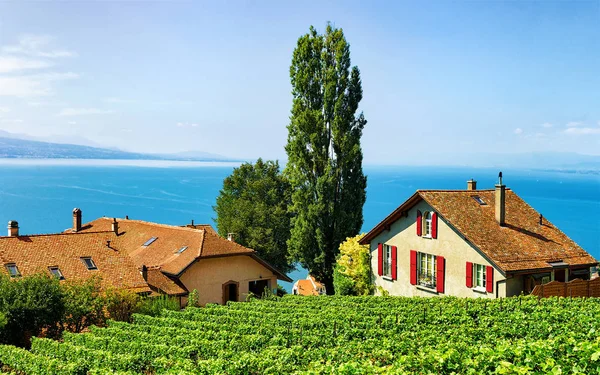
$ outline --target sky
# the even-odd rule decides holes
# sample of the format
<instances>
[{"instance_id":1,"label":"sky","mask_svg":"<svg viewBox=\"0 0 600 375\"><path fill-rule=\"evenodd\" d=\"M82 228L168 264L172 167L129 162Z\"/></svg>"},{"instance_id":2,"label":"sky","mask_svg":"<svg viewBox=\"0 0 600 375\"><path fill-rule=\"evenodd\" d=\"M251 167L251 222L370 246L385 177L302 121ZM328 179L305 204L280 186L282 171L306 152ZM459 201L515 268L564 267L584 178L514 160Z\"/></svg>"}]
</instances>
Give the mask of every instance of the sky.
<instances>
[{"instance_id":1,"label":"sky","mask_svg":"<svg viewBox=\"0 0 600 375\"><path fill-rule=\"evenodd\" d=\"M361 70L364 95L360 107L367 120L362 142L365 163L381 164L435 163L453 157L490 153L573 152L600 156L600 0L588 1L511 1L507 2L395 1L212 1L64 1L58 2L0 1L0 130L138 152L162 153L200 151L240 158L285 159L285 147L292 100L289 67L296 42L313 25L322 32L328 22L343 29L350 46L352 63Z\"/></svg>"}]
</instances>

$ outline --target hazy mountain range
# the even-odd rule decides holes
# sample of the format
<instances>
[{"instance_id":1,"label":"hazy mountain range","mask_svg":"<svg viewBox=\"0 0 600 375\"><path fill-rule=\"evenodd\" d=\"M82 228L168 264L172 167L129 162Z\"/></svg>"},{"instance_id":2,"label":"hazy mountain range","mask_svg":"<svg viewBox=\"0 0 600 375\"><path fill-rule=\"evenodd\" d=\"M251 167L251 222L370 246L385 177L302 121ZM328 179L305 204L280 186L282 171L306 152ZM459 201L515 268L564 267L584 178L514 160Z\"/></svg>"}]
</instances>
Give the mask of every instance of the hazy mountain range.
<instances>
[{"instance_id":1,"label":"hazy mountain range","mask_svg":"<svg viewBox=\"0 0 600 375\"><path fill-rule=\"evenodd\" d=\"M10 133L0 130L0 158L58 159L108 159L133 160L211 161L239 161L225 156L203 152L185 152L170 154L157 154L135 153L114 149L95 146L93 142L83 138L74 137L66 139L62 137L56 137L57 141L53 142L47 140L48 138L35 137L23 134Z\"/></svg>"}]
</instances>

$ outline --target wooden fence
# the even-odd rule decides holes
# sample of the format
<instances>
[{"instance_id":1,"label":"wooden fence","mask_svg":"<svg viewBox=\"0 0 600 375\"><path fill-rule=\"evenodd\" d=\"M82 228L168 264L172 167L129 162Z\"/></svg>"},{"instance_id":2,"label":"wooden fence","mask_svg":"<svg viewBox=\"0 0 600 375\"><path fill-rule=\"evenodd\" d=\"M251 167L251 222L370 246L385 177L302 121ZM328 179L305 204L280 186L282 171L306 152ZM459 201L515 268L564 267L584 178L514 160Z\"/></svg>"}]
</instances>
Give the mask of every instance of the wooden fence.
<instances>
[{"instance_id":1,"label":"wooden fence","mask_svg":"<svg viewBox=\"0 0 600 375\"><path fill-rule=\"evenodd\" d=\"M540 297L550 297L554 296L565 297L600 297L600 277L589 281L578 279L573 280L569 282L564 282L552 281L552 282L540 285L536 285L531 294Z\"/></svg>"}]
</instances>

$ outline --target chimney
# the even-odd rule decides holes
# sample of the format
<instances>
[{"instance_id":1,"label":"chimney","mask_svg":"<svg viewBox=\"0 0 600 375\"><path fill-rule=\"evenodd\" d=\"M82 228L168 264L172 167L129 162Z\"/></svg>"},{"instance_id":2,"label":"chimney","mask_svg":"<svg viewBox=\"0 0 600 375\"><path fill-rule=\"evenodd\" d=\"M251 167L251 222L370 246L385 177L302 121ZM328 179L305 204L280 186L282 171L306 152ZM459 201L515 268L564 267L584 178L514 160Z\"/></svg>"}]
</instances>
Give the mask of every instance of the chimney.
<instances>
[{"instance_id":1,"label":"chimney","mask_svg":"<svg viewBox=\"0 0 600 375\"><path fill-rule=\"evenodd\" d=\"M77 232L81 230L82 222L82 213L80 209L79 208L75 208L73 211L73 229L76 233Z\"/></svg>"},{"instance_id":2,"label":"chimney","mask_svg":"<svg viewBox=\"0 0 600 375\"><path fill-rule=\"evenodd\" d=\"M147 282L148 276L148 270L146 265L142 265L141 273L144 280L145 281Z\"/></svg>"},{"instance_id":3,"label":"chimney","mask_svg":"<svg viewBox=\"0 0 600 375\"><path fill-rule=\"evenodd\" d=\"M191 226L194 227L194 221L192 218L191 222Z\"/></svg>"},{"instance_id":4,"label":"chimney","mask_svg":"<svg viewBox=\"0 0 600 375\"><path fill-rule=\"evenodd\" d=\"M539 225L543 225L543 216L541 213L539 216Z\"/></svg>"},{"instance_id":5,"label":"chimney","mask_svg":"<svg viewBox=\"0 0 600 375\"><path fill-rule=\"evenodd\" d=\"M8 222L8 236L11 237L18 237L19 235L19 229L18 222L12 220Z\"/></svg>"},{"instance_id":6,"label":"chimney","mask_svg":"<svg viewBox=\"0 0 600 375\"><path fill-rule=\"evenodd\" d=\"M476 186L478 182L472 179L468 181L467 182L467 190L477 190Z\"/></svg>"},{"instance_id":7,"label":"chimney","mask_svg":"<svg viewBox=\"0 0 600 375\"><path fill-rule=\"evenodd\" d=\"M113 221L111 226L111 230L117 235L119 234L118 231L118 223L116 219L117 218L113 218Z\"/></svg>"},{"instance_id":8,"label":"chimney","mask_svg":"<svg viewBox=\"0 0 600 375\"><path fill-rule=\"evenodd\" d=\"M235 242L235 233L228 233L227 239L230 241Z\"/></svg>"},{"instance_id":9,"label":"chimney","mask_svg":"<svg viewBox=\"0 0 600 375\"><path fill-rule=\"evenodd\" d=\"M499 182L495 186L495 217L501 227L505 225L505 186L502 182L502 171L499 174Z\"/></svg>"}]
</instances>

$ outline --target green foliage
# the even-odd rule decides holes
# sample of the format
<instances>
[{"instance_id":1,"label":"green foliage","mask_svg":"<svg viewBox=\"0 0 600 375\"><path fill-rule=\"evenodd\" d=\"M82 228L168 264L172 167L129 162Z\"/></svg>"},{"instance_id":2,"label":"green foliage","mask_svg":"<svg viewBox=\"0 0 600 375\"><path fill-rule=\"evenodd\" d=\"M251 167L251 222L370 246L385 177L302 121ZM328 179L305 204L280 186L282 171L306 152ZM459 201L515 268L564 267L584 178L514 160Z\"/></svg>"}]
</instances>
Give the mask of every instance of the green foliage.
<instances>
[{"instance_id":1,"label":"green foliage","mask_svg":"<svg viewBox=\"0 0 600 375\"><path fill-rule=\"evenodd\" d=\"M188 296L188 300L187 307L200 307L199 297L199 293L197 289L193 289L189 294Z\"/></svg>"},{"instance_id":2,"label":"green foliage","mask_svg":"<svg viewBox=\"0 0 600 375\"><path fill-rule=\"evenodd\" d=\"M278 161L265 161L258 159L255 164L245 163L234 169L233 173L224 180L223 186L213 208L217 215L216 222L219 234L224 237L229 233L235 233L235 240L242 245L256 250L260 257L284 273L291 271L293 267L288 260L288 253L287 242L290 236L290 214L287 209L291 201L291 192L289 182L280 172Z\"/></svg>"},{"instance_id":3,"label":"green foliage","mask_svg":"<svg viewBox=\"0 0 600 375\"><path fill-rule=\"evenodd\" d=\"M110 318L114 320L121 321L130 322L133 314L139 310L141 302L141 297L137 294L131 291L123 289L110 289L104 292L104 306Z\"/></svg>"},{"instance_id":4,"label":"green foliage","mask_svg":"<svg viewBox=\"0 0 600 375\"><path fill-rule=\"evenodd\" d=\"M337 295L368 295L373 293L373 287L371 277L371 271L368 246L359 244L360 239L365 236L363 234L348 238L339 247L340 252L334 270L334 284Z\"/></svg>"},{"instance_id":5,"label":"green foliage","mask_svg":"<svg viewBox=\"0 0 600 375\"><path fill-rule=\"evenodd\" d=\"M517 297L499 300L444 298L360 297L316 297L286 296L276 300L257 300L252 303L229 303L225 306L209 305L204 308L189 308L179 312L164 310L156 317L134 314L132 323L109 321L106 328L90 327L90 333L78 334L64 333L64 342L34 338L31 352L0 345L0 366L22 371L21 375L54 374L207 374L443 374L600 374L600 299L584 299Z\"/></svg>"},{"instance_id":6,"label":"green foliage","mask_svg":"<svg viewBox=\"0 0 600 375\"><path fill-rule=\"evenodd\" d=\"M142 314L153 316L159 316L163 310L178 311L180 310L180 304L177 298L166 296L168 295L161 295L153 297L149 297L142 300L135 312ZM127 322L132 318L131 313L128 317Z\"/></svg>"},{"instance_id":7,"label":"green foliage","mask_svg":"<svg viewBox=\"0 0 600 375\"><path fill-rule=\"evenodd\" d=\"M104 302L100 292L100 279L96 277L81 281L69 281L63 284L65 311L63 321L64 329L73 332L81 332L82 329L90 325L102 325L105 321L105 314L103 310Z\"/></svg>"},{"instance_id":8,"label":"green foliage","mask_svg":"<svg viewBox=\"0 0 600 375\"><path fill-rule=\"evenodd\" d=\"M277 296L281 297L287 294L288 294L287 290L281 285L278 284L277 287Z\"/></svg>"},{"instance_id":9,"label":"green foliage","mask_svg":"<svg viewBox=\"0 0 600 375\"><path fill-rule=\"evenodd\" d=\"M334 293L333 270L339 246L346 238L358 234L363 222L362 208L366 199L366 180L362 168L362 152L360 141L366 121L362 113L356 115L362 96L360 73L357 67L351 67L349 47L342 30L328 25L324 35L319 35L313 26L308 33L300 37L293 55L290 71L293 99L286 149L288 160L285 172L292 186L292 204L289 211L293 212L291 237L288 246L292 259L298 261L325 285L329 294Z\"/></svg>"},{"instance_id":10,"label":"green foliage","mask_svg":"<svg viewBox=\"0 0 600 375\"><path fill-rule=\"evenodd\" d=\"M0 342L23 346L28 346L29 338L33 335L39 335L43 329L54 329L63 316L65 307L62 290L57 279L46 275L37 275L13 279L5 275L0 275L0 311L5 317L6 323L0 331Z\"/></svg>"}]
</instances>

